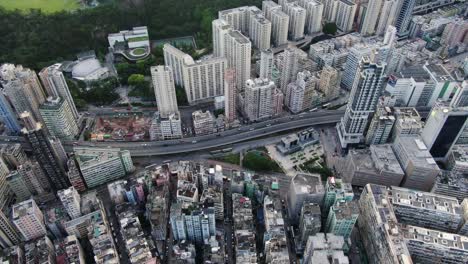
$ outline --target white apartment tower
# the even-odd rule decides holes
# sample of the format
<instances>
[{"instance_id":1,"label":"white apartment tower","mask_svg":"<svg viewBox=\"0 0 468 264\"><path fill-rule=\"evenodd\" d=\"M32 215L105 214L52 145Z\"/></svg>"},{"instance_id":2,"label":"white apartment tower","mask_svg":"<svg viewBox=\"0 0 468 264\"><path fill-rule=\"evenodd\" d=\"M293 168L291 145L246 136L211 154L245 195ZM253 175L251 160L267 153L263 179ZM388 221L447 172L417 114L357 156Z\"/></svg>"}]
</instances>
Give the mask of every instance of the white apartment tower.
<instances>
[{"instance_id":1,"label":"white apartment tower","mask_svg":"<svg viewBox=\"0 0 468 264\"><path fill-rule=\"evenodd\" d=\"M243 7L232 8L234 9L223 10L218 12L218 18L226 21L231 26L233 30L241 31L244 35L248 31L249 7L247 6L241 6Z\"/></svg>"},{"instance_id":2,"label":"white apartment tower","mask_svg":"<svg viewBox=\"0 0 468 264\"><path fill-rule=\"evenodd\" d=\"M195 61L189 56L184 59L183 68L183 76L184 86L187 96L188 102L192 104L198 101L204 100L218 96L224 95L224 73L227 66L227 59L223 57L205 59L199 61Z\"/></svg>"},{"instance_id":3,"label":"white apartment tower","mask_svg":"<svg viewBox=\"0 0 468 264\"><path fill-rule=\"evenodd\" d=\"M60 190L56 193L62 203L69 216L73 219L77 218L81 216L81 199L79 194L77 190L72 186L67 189Z\"/></svg>"},{"instance_id":4,"label":"white apartment tower","mask_svg":"<svg viewBox=\"0 0 468 264\"><path fill-rule=\"evenodd\" d=\"M378 20L377 28L375 33L380 36L384 35L386 30L388 26L393 25L394 25L397 14L398 0L384 0L381 9L380 14Z\"/></svg>"},{"instance_id":5,"label":"white apartment tower","mask_svg":"<svg viewBox=\"0 0 468 264\"><path fill-rule=\"evenodd\" d=\"M262 79L267 79L272 80L272 71L274 64L274 55L272 51L273 50L267 49L269 50L263 50L261 51L260 62L260 71L259 78Z\"/></svg>"},{"instance_id":6,"label":"white apartment tower","mask_svg":"<svg viewBox=\"0 0 468 264\"><path fill-rule=\"evenodd\" d=\"M373 35L375 32L382 4L382 0L369 0L367 3L366 9L363 20L360 26L361 26L360 31L361 35L366 36Z\"/></svg>"},{"instance_id":7,"label":"white apartment tower","mask_svg":"<svg viewBox=\"0 0 468 264\"><path fill-rule=\"evenodd\" d=\"M225 115L226 121L229 125L230 124L236 120L237 116L237 90L238 90L236 86L236 74L234 69L230 68L225 71L225 76L224 78L225 82L224 86L225 92L224 91L225 101Z\"/></svg>"},{"instance_id":8,"label":"white apartment tower","mask_svg":"<svg viewBox=\"0 0 468 264\"><path fill-rule=\"evenodd\" d=\"M272 25L270 21L265 18L263 14L259 11L260 12L253 15L251 15L249 21L250 21L249 32L250 39L251 39L253 44L257 49L262 50L270 48L271 35Z\"/></svg>"},{"instance_id":9,"label":"white apartment tower","mask_svg":"<svg viewBox=\"0 0 468 264\"><path fill-rule=\"evenodd\" d=\"M183 80L183 71L182 66L183 68L183 62L185 57L190 57L189 55L178 49L170 44L164 44L163 49L164 59L165 65L171 68L174 76L174 80L176 85L182 86L184 85Z\"/></svg>"},{"instance_id":10,"label":"white apartment tower","mask_svg":"<svg viewBox=\"0 0 468 264\"><path fill-rule=\"evenodd\" d=\"M175 85L174 81L173 72L171 68L167 66L153 66L150 70L151 72L153 85L154 87L158 110L162 117L166 117L172 113L178 112L178 107L176 98Z\"/></svg>"},{"instance_id":11,"label":"white apartment tower","mask_svg":"<svg viewBox=\"0 0 468 264\"><path fill-rule=\"evenodd\" d=\"M337 126L338 133L342 148L346 148L348 144L357 144L363 142L365 130L369 121L369 117L375 110L377 106L378 100L382 92L384 84L384 73L385 65L372 63L367 57L362 59L357 72L355 81L352 88L345 115Z\"/></svg>"},{"instance_id":12,"label":"white apartment tower","mask_svg":"<svg viewBox=\"0 0 468 264\"><path fill-rule=\"evenodd\" d=\"M291 40L298 40L303 38L304 36L304 31L306 23L306 10L297 4L298 3L292 2L294 3L288 3L287 6L287 13L289 17L289 36Z\"/></svg>"},{"instance_id":13,"label":"white apartment tower","mask_svg":"<svg viewBox=\"0 0 468 264\"><path fill-rule=\"evenodd\" d=\"M213 52L213 56L216 57L223 57L225 54L224 48L225 44L224 41L224 37L232 28L227 21L226 21L222 19L217 19L212 21Z\"/></svg>"},{"instance_id":14,"label":"white apartment tower","mask_svg":"<svg viewBox=\"0 0 468 264\"><path fill-rule=\"evenodd\" d=\"M262 1L262 9L263 13L267 19L271 21L271 14L273 10L277 9L282 10L282 7L274 1L269 0L267 1Z\"/></svg>"},{"instance_id":15,"label":"white apartment tower","mask_svg":"<svg viewBox=\"0 0 468 264\"><path fill-rule=\"evenodd\" d=\"M277 47L288 43L287 39L288 37L289 20L290 20L289 16L279 9L275 9L271 12L272 34L272 40L273 44Z\"/></svg>"},{"instance_id":16,"label":"white apartment tower","mask_svg":"<svg viewBox=\"0 0 468 264\"><path fill-rule=\"evenodd\" d=\"M251 43L248 38L243 35L240 31L233 30L225 35L225 56L228 60L228 67L235 69L236 75L237 89L242 90L245 82L250 78L251 64Z\"/></svg>"},{"instance_id":17,"label":"white apartment tower","mask_svg":"<svg viewBox=\"0 0 468 264\"><path fill-rule=\"evenodd\" d=\"M38 74L44 86L46 92L48 96L56 97L58 96L62 98L63 100L67 101L71 109L74 119L78 120L79 116L76 107L69 89L64 76L61 70L61 64L55 64L45 68Z\"/></svg>"},{"instance_id":18,"label":"white apartment tower","mask_svg":"<svg viewBox=\"0 0 468 264\"><path fill-rule=\"evenodd\" d=\"M305 29L308 34L311 34L321 32L322 28L322 18L323 14L324 6L320 1L314 0L304 0L300 2L300 4L306 11L306 24Z\"/></svg>"},{"instance_id":19,"label":"white apartment tower","mask_svg":"<svg viewBox=\"0 0 468 264\"><path fill-rule=\"evenodd\" d=\"M323 1L324 6L324 10L323 15L325 21L330 22L334 22L336 19L337 12L338 6L340 0L329 0L327 1Z\"/></svg>"},{"instance_id":20,"label":"white apartment tower","mask_svg":"<svg viewBox=\"0 0 468 264\"><path fill-rule=\"evenodd\" d=\"M288 47L283 54L283 59L281 67L281 71L280 88L283 93L287 93L286 92L287 85L296 79L296 76L300 69L299 61L301 57L308 55L306 54L304 55L301 51L295 47Z\"/></svg>"},{"instance_id":21,"label":"white apartment tower","mask_svg":"<svg viewBox=\"0 0 468 264\"><path fill-rule=\"evenodd\" d=\"M350 49L344 69L341 80L341 84L345 89L350 90L352 88L361 59L365 56L370 56L372 52L372 47L364 46L360 45L356 45Z\"/></svg>"},{"instance_id":22,"label":"white apartment tower","mask_svg":"<svg viewBox=\"0 0 468 264\"><path fill-rule=\"evenodd\" d=\"M275 88L274 82L266 79L257 79L253 80L248 80L246 83L245 94L244 111L248 119L251 121L259 120L271 117L272 113L272 95Z\"/></svg>"},{"instance_id":23,"label":"white apartment tower","mask_svg":"<svg viewBox=\"0 0 468 264\"><path fill-rule=\"evenodd\" d=\"M357 6L355 3L350 0L340 0L338 3L337 11L336 16L336 24L339 30L346 33L346 32L350 32L353 28L353 24L355 15L356 14Z\"/></svg>"},{"instance_id":24,"label":"white apartment tower","mask_svg":"<svg viewBox=\"0 0 468 264\"><path fill-rule=\"evenodd\" d=\"M23 236L25 241L29 241L35 239L45 236L47 232L44 221L44 217L43 214L33 199L30 199L14 205L13 204L12 213L12 220L14 224Z\"/></svg>"}]
</instances>

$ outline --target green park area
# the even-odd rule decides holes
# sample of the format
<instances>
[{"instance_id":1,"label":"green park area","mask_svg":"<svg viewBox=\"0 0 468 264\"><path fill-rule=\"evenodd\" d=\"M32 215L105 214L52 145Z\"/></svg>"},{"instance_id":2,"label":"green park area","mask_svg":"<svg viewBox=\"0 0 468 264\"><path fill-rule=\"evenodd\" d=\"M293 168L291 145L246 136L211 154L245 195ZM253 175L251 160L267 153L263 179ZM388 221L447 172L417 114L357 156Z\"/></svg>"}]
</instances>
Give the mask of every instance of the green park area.
<instances>
[{"instance_id":1,"label":"green park area","mask_svg":"<svg viewBox=\"0 0 468 264\"><path fill-rule=\"evenodd\" d=\"M0 0L0 6L8 10L13 10L18 9L20 10L39 9L46 13L51 13L64 10L74 10L80 7L80 0Z\"/></svg>"}]
</instances>

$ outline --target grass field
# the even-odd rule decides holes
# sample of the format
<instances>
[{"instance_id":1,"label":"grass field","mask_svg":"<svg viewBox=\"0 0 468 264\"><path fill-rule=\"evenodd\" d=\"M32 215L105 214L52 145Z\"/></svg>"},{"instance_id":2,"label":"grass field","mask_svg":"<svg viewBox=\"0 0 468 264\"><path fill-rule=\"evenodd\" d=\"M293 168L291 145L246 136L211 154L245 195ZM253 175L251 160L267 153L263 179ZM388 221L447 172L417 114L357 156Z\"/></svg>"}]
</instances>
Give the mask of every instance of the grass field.
<instances>
[{"instance_id":1,"label":"grass field","mask_svg":"<svg viewBox=\"0 0 468 264\"><path fill-rule=\"evenodd\" d=\"M0 6L8 10L12 10L16 9L23 10L27 10L32 8L35 9L40 9L44 12L51 13L63 10L73 10L79 8L80 6L79 0L0 0Z\"/></svg>"}]
</instances>

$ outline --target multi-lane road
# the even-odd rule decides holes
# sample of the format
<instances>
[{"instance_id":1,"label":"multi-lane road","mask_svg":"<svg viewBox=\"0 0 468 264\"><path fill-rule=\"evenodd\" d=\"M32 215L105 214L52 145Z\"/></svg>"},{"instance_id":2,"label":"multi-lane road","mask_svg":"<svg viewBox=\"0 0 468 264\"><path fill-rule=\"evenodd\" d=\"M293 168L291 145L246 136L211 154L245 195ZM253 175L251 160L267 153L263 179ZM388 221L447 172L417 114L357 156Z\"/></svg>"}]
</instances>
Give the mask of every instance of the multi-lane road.
<instances>
[{"instance_id":1,"label":"multi-lane road","mask_svg":"<svg viewBox=\"0 0 468 264\"><path fill-rule=\"evenodd\" d=\"M138 142L100 142L78 141L63 141L64 148L68 152L72 152L74 146L109 147L119 148L129 150L132 156L138 157L168 155L194 152L202 150L219 149L236 143L255 139L281 132L317 125L332 125L339 122L345 111L343 110L321 110L314 112L307 112L296 115L283 117L243 126L215 134L195 137L185 138L177 140ZM24 137L14 137L0 136L0 143L13 143L18 142L24 144L27 150L28 146ZM427 111L423 111L421 115L427 115Z\"/></svg>"}]
</instances>

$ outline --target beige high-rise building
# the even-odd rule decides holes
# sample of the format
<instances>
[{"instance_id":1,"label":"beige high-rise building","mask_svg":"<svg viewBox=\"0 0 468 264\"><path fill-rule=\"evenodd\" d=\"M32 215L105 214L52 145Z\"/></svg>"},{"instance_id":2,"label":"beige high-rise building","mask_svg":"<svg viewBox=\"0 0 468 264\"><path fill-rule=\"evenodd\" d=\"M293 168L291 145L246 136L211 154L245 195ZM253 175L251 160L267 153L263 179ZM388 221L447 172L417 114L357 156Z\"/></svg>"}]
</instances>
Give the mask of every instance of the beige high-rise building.
<instances>
[{"instance_id":1,"label":"beige high-rise building","mask_svg":"<svg viewBox=\"0 0 468 264\"><path fill-rule=\"evenodd\" d=\"M268 118L272 116L272 97L275 86L274 82L267 79L249 79L246 83L244 103L244 111L247 118L251 121L260 120Z\"/></svg>"},{"instance_id":2,"label":"beige high-rise building","mask_svg":"<svg viewBox=\"0 0 468 264\"><path fill-rule=\"evenodd\" d=\"M244 83L250 78L251 64L251 44L250 40L246 37L239 31L234 30L225 35L225 56L228 61L228 67L235 69L236 74L237 90L243 90Z\"/></svg>"},{"instance_id":3,"label":"beige high-rise building","mask_svg":"<svg viewBox=\"0 0 468 264\"><path fill-rule=\"evenodd\" d=\"M44 218L43 214L33 199L30 199L14 205L12 209L12 220L14 224L23 236L25 241L28 241L45 236L47 232L45 225Z\"/></svg>"},{"instance_id":4,"label":"beige high-rise building","mask_svg":"<svg viewBox=\"0 0 468 264\"><path fill-rule=\"evenodd\" d=\"M272 23L267 19L259 9L257 12L250 12L252 13L249 19L249 35L251 40L253 44L257 49L262 50L270 48L271 35L272 27Z\"/></svg>"},{"instance_id":5,"label":"beige high-rise building","mask_svg":"<svg viewBox=\"0 0 468 264\"><path fill-rule=\"evenodd\" d=\"M212 25L213 49L213 56L216 57L223 57L225 54L225 44L224 39L226 34L232 29L231 25L226 21L222 19L217 19L212 21Z\"/></svg>"},{"instance_id":6,"label":"beige high-rise building","mask_svg":"<svg viewBox=\"0 0 468 264\"><path fill-rule=\"evenodd\" d=\"M276 47L287 44L288 42L287 40L288 36L289 20L289 16L280 9L275 9L271 11L272 34L272 41L274 45Z\"/></svg>"},{"instance_id":7,"label":"beige high-rise building","mask_svg":"<svg viewBox=\"0 0 468 264\"><path fill-rule=\"evenodd\" d=\"M226 122L230 124L237 118L237 90L238 90L236 86L236 74L234 69L231 68L226 70L224 79L225 83L224 85L225 93L224 91L225 103L225 112Z\"/></svg>"},{"instance_id":8,"label":"beige high-rise building","mask_svg":"<svg viewBox=\"0 0 468 264\"><path fill-rule=\"evenodd\" d=\"M319 89L324 93L325 99L327 101L329 101L339 96L340 88L339 83L340 85L340 77L338 71L334 68L330 66L325 66L322 70L320 77Z\"/></svg>"},{"instance_id":9,"label":"beige high-rise building","mask_svg":"<svg viewBox=\"0 0 468 264\"><path fill-rule=\"evenodd\" d=\"M287 85L296 79L297 74L300 70L300 66L299 61L302 58L307 58L307 54L301 50L295 47L289 47L282 53L282 61L280 66L281 70L280 88L283 93L287 93L286 92Z\"/></svg>"},{"instance_id":10,"label":"beige high-rise building","mask_svg":"<svg viewBox=\"0 0 468 264\"><path fill-rule=\"evenodd\" d=\"M356 3L355 3L350 0L340 0L338 3L337 11L336 16L336 24L339 30L343 32L349 32L353 29L353 25L354 19L356 13L357 7Z\"/></svg>"},{"instance_id":11,"label":"beige high-rise building","mask_svg":"<svg viewBox=\"0 0 468 264\"><path fill-rule=\"evenodd\" d=\"M152 66L151 69L152 80L155 92L158 110L162 117L166 117L173 113L178 112L178 108L173 73L171 68L167 66Z\"/></svg>"},{"instance_id":12,"label":"beige high-rise building","mask_svg":"<svg viewBox=\"0 0 468 264\"><path fill-rule=\"evenodd\" d=\"M79 116L74 102L68 86L65 78L61 70L61 64L55 64L45 68L38 74L44 86L46 92L48 96L56 97L60 96L64 100L68 102L74 118L78 120Z\"/></svg>"},{"instance_id":13,"label":"beige high-rise building","mask_svg":"<svg viewBox=\"0 0 468 264\"><path fill-rule=\"evenodd\" d=\"M199 110L192 113L192 117L193 121L194 131L197 136L202 135L206 135L214 133L214 119L212 114L208 111L203 112L202 110Z\"/></svg>"},{"instance_id":14,"label":"beige high-rise building","mask_svg":"<svg viewBox=\"0 0 468 264\"><path fill-rule=\"evenodd\" d=\"M73 116L72 110L68 104L68 102L59 97L54 97L56 98L49 97L47 101L39 107L40 112L46 126L51 134L51 135L63 140L73 140L79 132L79 126L77 120Z\"/></svg>"},{"instance_id":15,"label":"beige high-rise building","mask_svg":"<svg viewBox=\"0 0 468 264\"><path fill-rule=\"evenodd\" d=\"M306 10L300 6L295 2L291 3L287 3L287 13L289 17L289 36L291 40L298 40L303 38L304 36L304 31L306 23Z\"/></svg>"},{"instance_id":16,"label":"beige high-rise building","mask_svg":"<svg viewBox=\"0 0 468 264\"><path fill-rule=\"evenodd\" d=\"M360 26L360 31L361 35L366 36L372 35L376 32L377 23L381 9L382 5L382 0L369 0L366 4L366 9L362 23Z\"/></svg>"}]
</instances>

